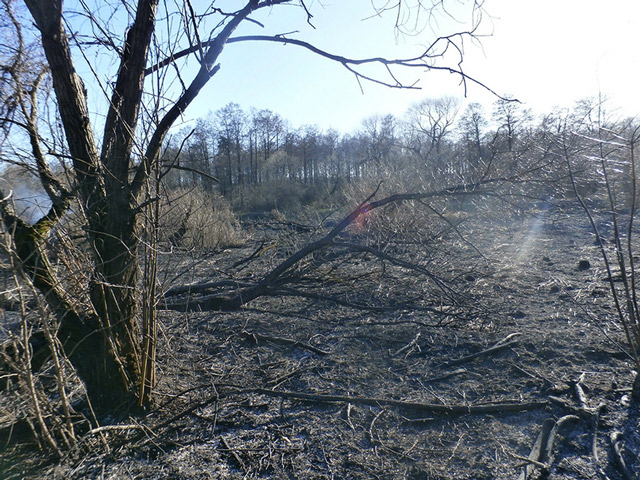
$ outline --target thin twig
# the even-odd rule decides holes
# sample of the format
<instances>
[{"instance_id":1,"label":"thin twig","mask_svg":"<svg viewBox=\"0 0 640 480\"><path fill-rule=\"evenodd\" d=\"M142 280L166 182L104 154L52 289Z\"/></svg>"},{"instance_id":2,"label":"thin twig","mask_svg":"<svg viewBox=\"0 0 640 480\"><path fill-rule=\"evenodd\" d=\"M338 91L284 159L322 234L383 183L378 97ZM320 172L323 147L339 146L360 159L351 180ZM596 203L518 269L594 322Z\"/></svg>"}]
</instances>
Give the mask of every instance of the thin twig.
<instances>
[{"instance_id":1,"label":"thin twig","mask_svg":"<svg viewBox=\"0 0 640 480\"><path fill-rule=\"evenodd\" d=\"M406 351L412 351L415 349L420 350L418 343L417 343L422 333L418 332L414 338L413 340L412 340L406 345L395 352L390 356L395 357Z\"/></svg>"}]
</instances>

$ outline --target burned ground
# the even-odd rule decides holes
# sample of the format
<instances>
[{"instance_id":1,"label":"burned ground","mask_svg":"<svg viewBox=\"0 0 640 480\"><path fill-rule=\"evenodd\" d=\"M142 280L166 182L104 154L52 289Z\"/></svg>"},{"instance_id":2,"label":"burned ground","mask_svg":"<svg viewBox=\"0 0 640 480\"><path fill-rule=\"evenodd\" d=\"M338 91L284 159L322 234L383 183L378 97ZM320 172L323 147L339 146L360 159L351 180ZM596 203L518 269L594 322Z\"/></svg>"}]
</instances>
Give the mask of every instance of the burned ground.
<instances>
[{"instance_id":1,"label":"burned ground","mask_svg":"<svg viewBox=\"0 0 640 480\"><path fill-rule=\"evenodd\" d=\"M122 421L119 428L87 434L63 460L50 464L23 445L8 445L1 454L5 478L205 479L210 478L462 479L519 478L538 436L547 419L561 420L546 471L538 465L528 478L624 478L613 451L612 435L620 431L622 457L630 471L639 471L636 455L640 448L637 406L629 401L633 373L616 318L598 251L581 213L541 210L523 217L479 217L463 224L450 242L452 250L413 251L413 257L426 256L445 273L452 289L466 297L465 305L435 305L428 279L367 254L349 257L339 268L323 269L312 285L304 265L294 290L280 290L277 295L261 297L235 312L187 312L163 311L157 408L142 417ZM282 231L258 222L250 229L244 247L199 257L197 262L187 254L167 257L164 269L167 286L218 280L257 250L262 254L243 274L258 275L289 252L268 239L275 235L282 239ZM321 296L340 298L339 304Z\"/></svg>"}]
</instances>

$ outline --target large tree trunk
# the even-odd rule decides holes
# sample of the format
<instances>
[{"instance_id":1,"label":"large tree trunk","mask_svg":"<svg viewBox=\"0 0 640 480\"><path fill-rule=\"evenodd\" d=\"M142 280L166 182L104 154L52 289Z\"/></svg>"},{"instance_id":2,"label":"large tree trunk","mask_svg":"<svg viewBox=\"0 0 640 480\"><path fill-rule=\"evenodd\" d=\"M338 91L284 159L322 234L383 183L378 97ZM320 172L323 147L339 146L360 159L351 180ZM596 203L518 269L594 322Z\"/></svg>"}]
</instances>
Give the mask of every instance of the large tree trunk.
<instances>
[{"instance_id":1,"label":"large tree trunk","mask_svg":"<svg viewBox=\"0 0 640 480\"><path fill-rule=\"evenodd\" d=\"M105 213L95 218L91 227L94 231L93 245L98 262L95 266L95 277L91 292L92 303L98 315L104 322L106 328L110 329L123 353L127 357L135 351L134 340L136 330L135 319L137 311L138 247L135 214L126 198L111 197L107 199Z\"/></svg>"},{"instance_id":2,"label":"large tree trunk","mask_svg":"<svg viewBox=\"0 0 640 480\"><path fill-rule=\"evenodd\" d=\"M90 294L93 308L99 321L97 333L107 350L95 357L94 361L100 363L103 355L111 357L118 369L121 382L119 386L111 385L109 381L102 388L115 388L114 395L119 398L119 406L122 402L132 403L137 399L136 395L141 379L140 339L138 321L138 238L136 234L135 215L126 199L119 196L108 198L103 215L95 214L90 226L94 233L92 239L96 261ZM104 377L95 379L84 379L85 383L96 381L98 385L108 378ZM105 372L105 375L114 375L114 373Z\"/></svg>"},{"instance_id":3,"label":"large tree trunk","mask_svg":"<svg viewBox=\"0 0 640 480\"><path fill-rule=\"evenodd\" d=\"M43 247L40 243L44 235L29 235L34 240L25 243L21 258L27 270L41 269L45 281L37 285L59 318L61 339L66 343L66 352L87 388L94 407L100 410L118 409L137 400L139 388L143 380L137 305L141 296L138 290L138 252L139 238L137 224L140 195L159 156L167 132L219 68L216 62L231 34L251 13L262 6L259 0L251 0L229 20L207 47L198 72L189 86L158 123L147 144L145 153L134 163L132 152L146 72L146 63L155 23L158 0L138 0L134 21L128 30L120 56L120 66L109 104L102 141L102 149L99 154L90 120L85 88L74 67L71 51L63 20L62 0L24 0L41 34L43 48L50 71L58 109L72 160L79 200L88 224L88 237L93 255L90 311L85 313L72 308L73 302L64 301L65 295L47 263ZM38 258L37 265L30 265L28 258ZM27 234L30 227L23 225Z\"/></svg>"}]
</instances>

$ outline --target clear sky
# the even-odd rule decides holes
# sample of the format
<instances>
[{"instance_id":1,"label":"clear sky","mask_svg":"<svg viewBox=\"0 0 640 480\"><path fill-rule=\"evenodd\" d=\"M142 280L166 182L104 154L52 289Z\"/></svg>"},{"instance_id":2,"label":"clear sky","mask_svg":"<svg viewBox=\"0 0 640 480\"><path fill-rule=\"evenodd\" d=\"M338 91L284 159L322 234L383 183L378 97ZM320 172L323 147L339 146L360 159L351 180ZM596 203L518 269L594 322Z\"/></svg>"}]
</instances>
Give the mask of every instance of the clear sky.
<instances>
[{"instance_id":1,"label":"clear sky","mask_svg":"<svg viewBox=\"0 0 640 480\"><path fill-rule=\"evenodd\" d=\"M490 36L483 37L480 45L465 43L465 72L499 92L518 98L535 111L548 112L555 106L570 106L577 100L601 93L609 98L610 109L617 108L621 115L640 115L640 0L486 0L485 9L491 17L485 16L481 32ZM364 95L354 77L341 66L296 47L273 44L242 43L228 45L220 60L221 70L206 88L196 105L190 107L185 117L187 121L217 109L232 101L244 107L268 108L280 114L294 126L316 124L324 129L332 127L344 133L357 129L362 119L377 113L401 115L412 103L424 98L445 95L464 96L458 78L449 74L413 71L404 75L407 80L419 80L422 91L401 91L364 83ZM290 36L309 40L330 52L352 57L388 56L396 58L411 55L433 40L435 34L449 33L464 26L443 15L427 24L420 35L396 38L393 27L394 15L365 19L372 13L371 0L307 0L316 30L310 28L297 8L282 16L282 7L262 15L266 29L251 25L242 34L272 34L300 30L299 34ZM479 101L489 107L494 98L480 88L469 88L466 101ZM464 15L464 1L449 0L455 16ZM424 26L426 18L417 19Z\"/></svg>"}]
</instances>

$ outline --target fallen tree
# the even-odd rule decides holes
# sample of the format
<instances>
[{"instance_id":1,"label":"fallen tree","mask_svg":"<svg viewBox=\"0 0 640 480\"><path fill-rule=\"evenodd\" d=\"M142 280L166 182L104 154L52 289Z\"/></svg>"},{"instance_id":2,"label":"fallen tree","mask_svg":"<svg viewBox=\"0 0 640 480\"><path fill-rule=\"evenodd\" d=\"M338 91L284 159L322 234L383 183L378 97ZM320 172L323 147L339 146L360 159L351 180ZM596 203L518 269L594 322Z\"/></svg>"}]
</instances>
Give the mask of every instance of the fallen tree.
<instances>
[{"instance_id":1,"label":"fallen tree","mask_svg":"<svg viewBox=\"0 0 640 480\"><path fill-rule=\"evenodd\" d=\"M235 310L262 296L279 295L297 295L304 296L310 294L291 288L300 279L290 272L301 262L311 256L332 251L331 258L357 253L367 254L390 264L410 271L426 278L433 283L453 306L461 299L459 293L451 286L450 281L431 271L420 263L407 260L390 254L375 246L355 243L343 240L340 235L350 226L374 210L394 204L399 205L405 202L418 202L434 212L436 210L423 202L429 199L466 196L483 196L496 195L495 185L507 181L513 182L515 178L505 178L501 177L470 184L458 185L435 191L395 194L373 201L381 185L354 209L340 220L323 236L308 243L283 260L256 282L228 280L183 285L168 289L164 295L164 308L182 312L197 311ZM445 222L447 233L453 232L465 241L470 244L458 230L458 224L437 213L438 217ZM357 308L374 308L377 306L356 304L350 305ZM441 230L436 237L441 237L446 233ZM325 297L323 298L340 302L335 298Z\"/></svg>"}]
</instances>

